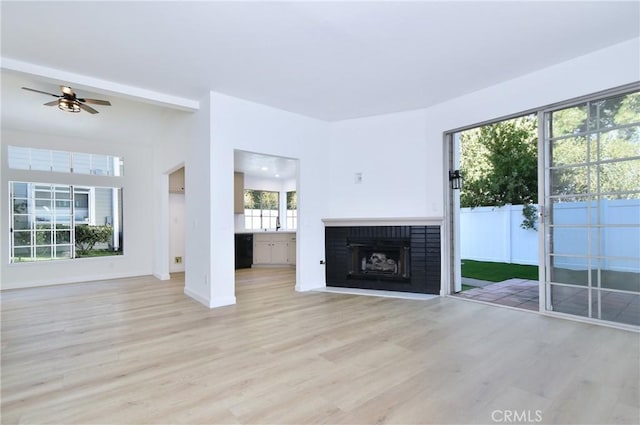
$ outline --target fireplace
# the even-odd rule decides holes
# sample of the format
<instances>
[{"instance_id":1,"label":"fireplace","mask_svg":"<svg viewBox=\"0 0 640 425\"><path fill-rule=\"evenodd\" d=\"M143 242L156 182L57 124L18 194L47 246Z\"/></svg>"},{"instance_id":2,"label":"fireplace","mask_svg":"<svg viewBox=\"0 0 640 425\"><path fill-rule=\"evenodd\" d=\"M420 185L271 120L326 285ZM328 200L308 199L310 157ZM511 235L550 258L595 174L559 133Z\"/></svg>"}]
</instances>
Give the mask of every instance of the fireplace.
<instances>
[{"instance_id":1,"label":"fireplace","mask_svg":"<svg viewBox=\"0 0 640 425\"><path fill-rule=\"evenodd\" d=\"M432 225L409 225L389 226L383 225L359 226L341 225L325 227L326 286L435 294L439 294L441 269L440 262L440 226Z\"/></svg>"},{"instance_id":2,"label":"fireplace","mask_svg":"<svg viewBox=\"0 0 640 425\"><path fill-rule=\"evenodd\" d=\"M347 274L347 278L352 279L368 279L406 281L410 279L410 268L409 264L410 256L410 240L399 241L377 240L371 241L348 241L347 246L350 256L349 269Z\"/></svg>"}]
</instances>

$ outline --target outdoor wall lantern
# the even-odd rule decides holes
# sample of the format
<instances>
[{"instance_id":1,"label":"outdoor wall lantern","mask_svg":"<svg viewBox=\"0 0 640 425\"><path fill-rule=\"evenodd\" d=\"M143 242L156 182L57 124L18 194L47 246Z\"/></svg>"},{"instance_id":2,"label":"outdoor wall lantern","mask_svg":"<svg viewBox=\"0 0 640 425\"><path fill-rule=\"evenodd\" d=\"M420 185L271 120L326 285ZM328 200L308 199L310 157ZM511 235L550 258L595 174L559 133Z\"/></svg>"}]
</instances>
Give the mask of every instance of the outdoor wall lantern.
<instances>
[{"instance_id":1,"label":"outdoor wall lantern","mask_svg":"<svg viewBox=\"0 0 640 425\"><path fill-rule=\"evenodd\" d=\"M454 190L460 190L462 187L462 183L463 177L460 171L461 170L455 170L453 171L449 171L449 179L451 187Z\"/></svg>"}]
</instances>

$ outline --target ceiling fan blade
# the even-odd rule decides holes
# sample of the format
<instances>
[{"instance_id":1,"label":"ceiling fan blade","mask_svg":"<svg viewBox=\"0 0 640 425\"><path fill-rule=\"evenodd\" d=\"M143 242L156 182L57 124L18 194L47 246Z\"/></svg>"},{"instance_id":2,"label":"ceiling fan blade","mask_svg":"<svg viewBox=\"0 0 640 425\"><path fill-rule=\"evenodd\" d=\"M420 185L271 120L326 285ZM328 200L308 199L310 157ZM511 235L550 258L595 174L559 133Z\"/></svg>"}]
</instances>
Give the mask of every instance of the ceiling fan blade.
<instances>
[{"instance_id":1,"label":"ceiling fan blade","mask_svg":"<svg viewBox=\"0 0 640 425\"><path fill-rule=\"evenodd\" d=\"M62 96L58 95L42 91L26 87L22 87L22 89L42 94L53 96L58 98Z\"/></svg>"},{"instance_id":2,"label":"ceiling fan blade","mask_svg":"<svg viewBox=\"0 0 640 425\"><path fill-rule=\"evenodd\" d=\"M77 100L81 102L85 102L85 103L101 105L110 106L111 104L109 101L96 99L82 98L78 98Z\"/></svg>"},{"instance_id":3,"label":"ceiling fan blade","mask_svg":"<svg viewBox=\"0 0 640 425\"><path fill-rule=\"evenodd\" d=\"M53 101L49 102L43 104L46 106L54 106L58 105L59 101L57 100Z\"/></svg>"},{"instance_id":4,"label":"ceiling fan blade","mask_svg":"<svg viewBox=\"0 0 640 425\"><path fill-rule=\"evenodd\" d=\"M67 86L60 86L62 93L69 96L75 97L75 94L71 88Z\"/></svg>"},{"instance_id":5,"label":"ceiling fan blade","mask_svg":"<svg viewBox=\"0 0 640 425\"><path fill-rule=\"evenodd\" d=\"M79 102L77 102L77 105L82 109L92 114L96 114L99 113L98 111L91 107L83 103Z\"/></svg>"}]
</instances>

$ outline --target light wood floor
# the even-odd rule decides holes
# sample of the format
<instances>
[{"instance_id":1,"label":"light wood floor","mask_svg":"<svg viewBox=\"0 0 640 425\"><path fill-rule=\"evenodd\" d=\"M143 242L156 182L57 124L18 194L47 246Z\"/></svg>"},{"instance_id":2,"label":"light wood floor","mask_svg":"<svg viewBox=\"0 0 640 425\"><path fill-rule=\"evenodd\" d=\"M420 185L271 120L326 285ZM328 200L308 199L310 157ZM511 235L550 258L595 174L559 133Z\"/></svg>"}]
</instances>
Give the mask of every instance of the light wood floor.
<instances>
[{"instance_id":1,"label":"light wood floor","mask_svg":"<svg viewBox=\"0 0 640 425\"><path fill-rule=\"evenodd\" d=\"M210 310L183 295L182 278L162 282L149 277L2 292L2 423L114 424L127 423L268 423L272 424L341 423L492 423L492 418L503 420L505 410L527 413L535 422L537 409L544 423L638 423L640 418L639 334L448 298L420 301L324 293L297 293L293 291L294 272L287 269L240 270L237 275L237 305Z\"/></svg>"}]
</instances>

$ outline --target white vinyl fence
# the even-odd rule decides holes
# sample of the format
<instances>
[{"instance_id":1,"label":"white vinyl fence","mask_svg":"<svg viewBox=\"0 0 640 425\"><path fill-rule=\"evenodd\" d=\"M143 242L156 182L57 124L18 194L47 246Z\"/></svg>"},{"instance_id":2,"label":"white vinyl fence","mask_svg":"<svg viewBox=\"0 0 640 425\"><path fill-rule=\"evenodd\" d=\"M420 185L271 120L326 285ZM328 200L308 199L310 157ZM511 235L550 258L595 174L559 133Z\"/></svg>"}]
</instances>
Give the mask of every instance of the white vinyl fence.
<instances>
[{"instance_id":1,"label":"white vinyl fence","mask_svg":"<svg viewBox=\"0 0 640 425\"><path fill-rule=\"evenodd\" d=\"M538 231L530 229L526 230L519 227L523 220L522 205L507 205L503 207L488 207L460 208L460 238L461 258L482 261L538 265Z\"/></svg>"},{"instance_id":2,"label":"white vinyl fence","mask_svg":"<svg viewBox=\"0 0 640 425\"><path fill-rule=\"evenodd\" d=\"M599 240L600 256L624 258L602 260L600 266L605 269L636 272L640 272L640 200L636 199L601 201L598 209L596 203L578 202L556 203L553 207L553 220L556 225L564 224L585 225L585 227L555 228L553 237L555 258L555 266L573 269L586 269L588 252L596 256ZM538 231L520 228L523 218L521 205L508 205L503 207L460 208L460 226L461 258L474 260L534 265L538 265ZM587 216L590 212L592 223L597 222L597 216L600 215L600 223L611 226L626 226L620 227L591 228L591 251L588 244Z\"/></svg>"}]
</instances>

